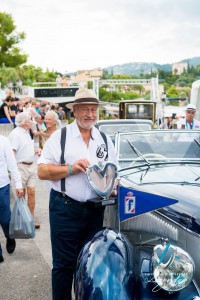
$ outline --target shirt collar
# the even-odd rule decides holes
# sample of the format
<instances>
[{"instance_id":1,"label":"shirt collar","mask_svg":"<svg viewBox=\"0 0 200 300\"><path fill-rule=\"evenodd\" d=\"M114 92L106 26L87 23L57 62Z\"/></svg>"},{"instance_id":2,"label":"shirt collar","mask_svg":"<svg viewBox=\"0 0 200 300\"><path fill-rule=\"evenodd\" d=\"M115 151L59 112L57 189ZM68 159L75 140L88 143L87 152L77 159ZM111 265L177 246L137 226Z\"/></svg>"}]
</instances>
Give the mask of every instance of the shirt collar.
<instances>
[{"instance_id":1,"label":"shirt collar","mask_svg":"<svg viewBox=\"0 0 200 300\"><path fill-rule=\"evenodd\" d=\"M29 133L29 130L27 130L20 126L17 126L18 130L20 130L22 132Z\"/></svg>"},{"instance_id":2,"label":"shirt collar","mask_svg":"<svg viewBox=\"0 0 200 300\"><path fill-rule=\"evenodd\" d=\"M73 123L71 123L72 129L72 133L73 137L77 137L81 135L79 128L75 119Z\"/></svg>"}]
</instances>

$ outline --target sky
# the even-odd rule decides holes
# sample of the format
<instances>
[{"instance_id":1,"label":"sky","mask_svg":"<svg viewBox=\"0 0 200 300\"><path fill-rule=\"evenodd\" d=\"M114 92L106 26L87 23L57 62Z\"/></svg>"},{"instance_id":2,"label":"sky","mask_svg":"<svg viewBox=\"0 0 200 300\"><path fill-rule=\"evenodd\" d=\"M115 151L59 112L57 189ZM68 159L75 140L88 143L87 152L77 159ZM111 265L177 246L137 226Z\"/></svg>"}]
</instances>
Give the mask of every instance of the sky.
<instances>
[{"instance_id":1,"label":"sky","mask_svg":"<svg viewBox=\"0 0 200 300\"><path fill-rule=\"evenodd\" d=\"M27 63L41 68L64 73L75 72L79 70L90 70L96 68L104 68L115 65L134 62L153 62L161 64L178 62L183 59L200 56L200 0L1 0L0 11L12 14L17 31L26 33L26 38L19 46L29 57Z\"/></svg>"}]
</instances>

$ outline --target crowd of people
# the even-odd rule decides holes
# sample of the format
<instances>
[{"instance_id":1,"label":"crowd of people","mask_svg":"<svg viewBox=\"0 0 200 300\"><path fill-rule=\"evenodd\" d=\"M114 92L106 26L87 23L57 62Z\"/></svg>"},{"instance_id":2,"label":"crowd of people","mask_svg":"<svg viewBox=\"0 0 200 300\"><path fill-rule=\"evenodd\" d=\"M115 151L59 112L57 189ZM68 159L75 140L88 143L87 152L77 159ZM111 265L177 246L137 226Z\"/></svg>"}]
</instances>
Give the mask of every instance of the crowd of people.
<instances>
[{"instance_id":1,"label":"crowd of people","mask_svg":"<svg viewBox=\"0 0 200 300\"><path fill-rule=\"evenodd\" d=\"M34 213L35 209L35 187L37 178L47 181L50 194L50 226L53 262L52 277L52 287L53 299L71 299L72 281L78 255L81 248L103 225L104 207L92 207L87 204L87 200L92 199L98 196L87 181L86 170L91 164L96 164L102 167L107 161L117 164L114 146L109 136L107 136L107 147L104 139L98 129L94 126L98 116L98 110L101 105L95 94L91 90L81 89L76 92L74 104L68 104L68 108L73 111L74 121L66 126L66 139L62 141L65 145L63 152L64 163L61 163L61 135L59 108L51 106L47 103L38 104L33 101L24 101L22 112L17 110L14 119L15 126L7 138L0 136L6 146L0 142L0 172L5 173L4 180L0 182L0 199L5 199L0 206L0 221L6 240L6 248L8 253L13 253L16 245L15 240L9 238L9 223L11 214L10 207L10 180L8 168L11 172L11 182L17 197L26 196L27 203L35 221L35 228L40 228L40 224L36 220ZM4 261L3 252L0 246L0 262ZM15 99L16 105L23 101ZM116 190L113 190L112 194L116 196Z\"/></svg>"},{"instance_id":2,"label":"crowd of people","mask_svg":"<svg viewBox=\"0 0 200 300\"><path fill-rule=\"evenodd\" d=\"M9 238L10 203L10 192L11 186L14 195L17 197L22 196L26 198L28 206L34 218L35 204L35 187L38 179L37 172L37 160L39 157L46 141L55 130L61 127L61 121L66 119L66 115L62 107L58 105L50 105L47 101L39 102L27 97L20 99L16 97L11 90L6 90L4 98L0 106L0 123L7 124L13 124L13 129L7 138L6 136L0 135L0 172L3 177L0 181L0 224L7 240L6 247L8 253L13 253L16 245L15 240ZM0 243L0 262L4 261L2 249ZM35 227L36 229L40 228L40 224L35 220Z\"/></svg>"},{"instance_id":3,"label":"crowd of people","mask_svg":"<svg viewBox=\"0 0 200 300\"><path fill-rule=\"evenodd\" d=\"M55 112L58 116L58 119L62 121L63 120L67 119L67 109L63 107L56 103L54 104L50 104L49 102L45 101L36 101L35 99L31 99L30 97L19 98L15 96L11 90L6 90L5 93L5 98L1 99L2 103L0 106L0 123L9 123L14 124L16 115L20 113L21 112L30 112L33 118L38 114L40 114L43 119L47 112L51 111Z\"/></svg>"}]
</instances>

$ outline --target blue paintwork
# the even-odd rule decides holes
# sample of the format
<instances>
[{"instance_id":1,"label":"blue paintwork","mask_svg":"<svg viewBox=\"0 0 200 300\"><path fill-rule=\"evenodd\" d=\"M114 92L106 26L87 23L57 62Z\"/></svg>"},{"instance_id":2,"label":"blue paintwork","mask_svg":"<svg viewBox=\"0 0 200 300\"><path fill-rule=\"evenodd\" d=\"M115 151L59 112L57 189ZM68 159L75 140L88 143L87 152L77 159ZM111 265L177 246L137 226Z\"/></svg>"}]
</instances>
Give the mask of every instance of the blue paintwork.
<instances>
[{"instance_id":1,"label":"blue paintwork","mask_svg":"<svg viewBox=\"0 0 200 300\"><path fill-rule=\"evenodd\" d=\"M109 229L104 229L96 234L94 238L84 246L80 254L77 263L77 268L75 278L75 300L134 300L167 299L188 300L199 295L193 281L184 289L178 292L171 294L163 290L153 292L152 289L156 288L156 284L152 280L152 247L132 247L125 236Z\"/></svg>"},{"instance_id":2,"label":"blue paintwork","mask_svg":"<svg viewBox=\"0 0 200 300\"><path fill-rule=\"evenodd\" d=\"M76 300L106 300L117 299L130 300L134 299L134 287L133 264L133 251L132 247L123 235L116 233L115 231L106 229L101 231L84 247L79 256L77 264L77 270L75 280L75 294Z\"/></svg>"},{"instance_id":3,"label":"blue paintwork","mask_svg":"<svg viewBox=\"0 0 200 300\"><path fill-rule=\"evenodd\" d=\"M150 169L147 173L143 178L142 182L140 181L141 175L144 171L138 173L138 168L133 169L133 173L127 177L129 182L129 187L145 192L163 196L169 198L178 200L178 203L169 206L158 210L163 214L182 225L186 227L190 226L190 230L194 230L196 232L200 234L200 227L197 228L193 218L193 223L191 223L191 217L195 218L195 214L200 213L200 178L198 181L194 181L199 177L184 165L166 165L168 164ZM193 170L198 173L200 169L200 165L191 165ZM123 185L123 179L121 179L122 183ZM194 228L192 227L194 222Z\"/></svg>"}]
</instances>

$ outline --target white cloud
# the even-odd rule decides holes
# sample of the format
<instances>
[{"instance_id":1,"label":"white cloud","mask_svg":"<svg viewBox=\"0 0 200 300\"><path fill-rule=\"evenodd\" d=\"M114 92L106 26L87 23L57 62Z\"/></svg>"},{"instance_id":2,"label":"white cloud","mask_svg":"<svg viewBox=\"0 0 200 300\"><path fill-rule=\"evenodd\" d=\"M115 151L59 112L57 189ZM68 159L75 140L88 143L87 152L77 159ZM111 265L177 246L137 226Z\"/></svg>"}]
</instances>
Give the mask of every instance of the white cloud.
<instances>
[{"instance_id":1,"label":"white cloud","mask_svg":"<svg viewBox=\"0 0 200 300\"><path fill-rule=\"evenodd\" d=\"M26 39L21 46L25 53L29 54L29 58L28 63L62 72L67 71L76 71L82 69L89 69L97 67L105 67L113 65L137 61L141 61L163 63L170 63L194 56L199 56L200 37L199 32L199 22L200 0L137 0L60 0L36 0L32 1L22 0L3 0L1 3L1 10L11 14L15 22L18 31L24 31L26 34Z\"/></svg>"}]
</instances>

